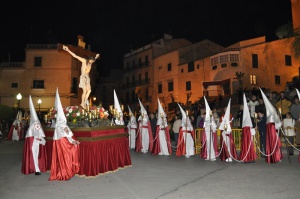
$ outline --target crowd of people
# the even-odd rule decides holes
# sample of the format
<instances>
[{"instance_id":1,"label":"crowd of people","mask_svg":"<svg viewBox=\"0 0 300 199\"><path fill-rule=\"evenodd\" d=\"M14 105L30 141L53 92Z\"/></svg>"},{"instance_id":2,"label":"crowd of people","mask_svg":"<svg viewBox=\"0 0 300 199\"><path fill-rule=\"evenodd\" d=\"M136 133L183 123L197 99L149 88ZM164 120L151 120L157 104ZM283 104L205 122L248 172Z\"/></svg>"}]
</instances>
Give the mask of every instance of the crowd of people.
<instances>
[{"instance_id":1,"label":"crowd of people","mask_svg":"<svg viewBox=\"0 0 300 199\"><path fill-rule=\"evenodd\" d=\"M216 102L209 104L204 97L204 104L199 106L196 115L188 110L184 110L178 103L178 109L173 120L171 120L167 126L168 121L164 119L167 116L162 116L161 113L151 113L149 119L146 111L140 102L141 109L139 118L136 122L132 112L130 120L127 126L130 132L130 148L136 150L136 152L150 152L154 155L170 155L173 151L178 156L184 155L185 157L189 157L195 153L195 129L201 129L201 145L200 157L214 162L218 156L224 162L231 162L234 160L244 162L254 162L258 155L255 151L255 146L268 163L280 162L283 157L281 142L285 142L288 149L288 155L292 156L298 150L295 146L297 128L300 124L299 118L300 110L299 97L296 89L290 90L287 86L286 90L279 93L265 89L257 89L244 93L245 100L240 105L240 110L236 112L231 112L231 101L230 99L228 105L223 107L223 113L220 113L220 105ZM242 129L241 152L237 153L231 133L233 127ZM157 145L157 143L164 144L161 148L166 146L172 149L157 153L152 147ZM162 119L165 120L164 127L157 121ZM169 140L170 134L174 139L173 145ZM217 137L217 129L221 130L221 136ZM259 140L254 139L254 134L259 134Z\"/></svg>"}]
</instances>

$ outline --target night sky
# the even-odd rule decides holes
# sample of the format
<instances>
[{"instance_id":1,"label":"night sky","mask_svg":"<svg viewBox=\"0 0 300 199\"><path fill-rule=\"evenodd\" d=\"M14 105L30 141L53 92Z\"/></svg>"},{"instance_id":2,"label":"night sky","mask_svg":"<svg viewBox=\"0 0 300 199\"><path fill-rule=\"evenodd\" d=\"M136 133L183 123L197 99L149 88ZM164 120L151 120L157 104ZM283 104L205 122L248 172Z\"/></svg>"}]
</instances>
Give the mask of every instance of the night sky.
<instances>
[{"instance_id":1,"label":"night sky","mask_svg":"<svg viewBox=\"0 0 300 199\"><path fill-rule=\"evenodd\" d=\"M111 0L107 1L95 0L54 0L50 1L22 0L1 1L0 11L1 35L0 62L8 61L8 53L12 62L24 61L24 50L27 43L37 43L60 43L77 45L77 35L82 35L86 43L91 45L93 51L101 54L101 58L98 62L103 73L109 68L122 68L123 55L132 49L136 49L162 37L164 33L172 34L174 38L185 38L193 42L198 42L204 39L208 39L226 47L238 41L266 35L268 41L277 39L275 32L278 27L291 21L291 5L290 0L187 0L162 0L158 1L142 0L125 0L121 1Z\"/></svg>"}]
</instances>

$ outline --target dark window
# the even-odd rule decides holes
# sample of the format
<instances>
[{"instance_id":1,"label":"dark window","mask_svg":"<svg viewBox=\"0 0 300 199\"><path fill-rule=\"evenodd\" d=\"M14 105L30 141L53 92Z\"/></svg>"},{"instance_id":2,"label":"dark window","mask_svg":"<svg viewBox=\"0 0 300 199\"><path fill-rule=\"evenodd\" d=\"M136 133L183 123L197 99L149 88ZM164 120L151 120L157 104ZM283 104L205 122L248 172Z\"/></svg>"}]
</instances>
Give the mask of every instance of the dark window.
<instances>
[{"instance_id":1,"label":"dark window","mask_svg":"<svg viewBox=\"0 0 300 199\"><path fill-rule=\"evenodd\" d=\"M186 84L186 91L192 90L191 89L191 81L187 81Z\"/></svg>"},{"instance_id":2,"label":"dark window","mask_svg":"<svg viewBox=\"0 0 300 199\"><path fill-rule=\"evenodd\" d=\"M145 91L145 98L148 102L149 98L149 93L148 95L149 91L148 93L148 88L146 88Z\"/></svg>"},{"instance_id":3,"label":"dark window","mask_svg":"<svg viewBox=\"0 0 300 199\"><path fill-rule=\"evenodd\" d=\"M42 89L44 88L44 80L33 80L33 88Z\"/></svg>"},{"instance_id":4,"label":"dark window","mask_svg":"<svg viewBox=\"0 0 300 199\"><path fill-rule=\"evenodd\" d=\"M200 67L198 63L197 65L197 69L201 68Z\"/></svg>"},{"instance_id":5,"label":"dark window","mask_svg":"<svg viewBox=\"0 0 300 199\"><path fill-rule=\"evenodd\" d=\"M168 82L168 91L173 91L173 82Z\"/></svg>"},{"instance_id":6,"label":"dark window","mask_svg":"<svg viewBox=\"0 0 300 199\"><path fill-rule=\"evenodd\" d=\"M279 75L275 75L275 84L280 84L280 76Z\"/></svg>"},{"instance_id":7,"label":"dark window","mask_svg":"<svg viewBox=\"0 0 300 199\"><path fill-rule=\"evenodd\" d=\"M78 79L77 78L73 78L72 81L72 88L71 92L74 93L78 93Z\"/></svg>"},{"instance_id":8,"label":"dark window","mask_svg":"<svg viewBox=\"0 0 300 199\"><path fill-rule=\"evenodd\" d=\"M252 54L252 67L254 68L258 68L258 54Z\"/></svg>"},{"instance_id":9,"label":"dark window","mask_svg":"<svg viewBox=\"0 0 300 199\"><path fill-rule=\"evenodd\" d=\"M158 84L158 93L162 93L162 84Z\"/></svg>"},{"instance_id":10,"label":"dark window","mask_svg":"<svg viewBox=\"0 0 300 199\"><path fill-rule=\"evenodd\" d=\"M132 68L135 69L136 69L135 60L133 60L132 63Z\"/></svg>"},{"instance_id":11,"label":"dark window","mask_svg":"<svg viewBox=\"0 0 300 199\"><path fill-rule=\"evenodd\" d=\"M37 67L41 67L42 65L42 57L35 57L34 60L34 66Z\"/></svg>"},{"instance_id":12,"label":"dark window","mask_svg":"<svg viewBox=\"0 0 300 199\"><path fill-rule=\"evenodd\" d=\"M217 69L217 65L213 65L215 66L212 66L212 70L216 70Z\"/></svg>"},{"instance_id":13,"label":"dark window","mask_svg":"<svg viewBox=\"0 0 300 199\"><path fill-rule=\"evenodd\" d=\"M172 66L170 62L167 66L167 70L170 71L172 70Z\"/></svg>"},{"instance_id":14,"label":"dark window","mask_svg":"<svg viewBox=\"0 0 300 199\"><path fill-rule=\"evenodd\" d=\"M102 90L104 92L108 91L107 90L107 86L105 85L103 85Z\"/></svg>"},{"instance_id":15,"label":"dark window","mask_svg":"<svg viewBox=\"0 0 300 199\"><path fill-rule=\"evenodd\" d=\"M237 67L238 65L238 63L234 62L232 63L231 64L232 67Z\"/></svg>"},{"instance_id":16,"label":"dark window","mask_svg":"<svg viewBox=\"0 0 300 199\"><path fill-rule=\"evenodd\" d=\"M185 72L183 71L185 70L181 69L181 73Z\"/></svg>"},{"instance_id":17,"label":"dark window","mask_svg":"<svg viewBox=\"0 0 300 199\"><path fill-rule=\"evenodd\" d=\"M226 68L227 66L226 62L225 64L224 62L222 65L221 63L221 68Z\"/></svg>"},{"instance_id":18,"label":"dark window","mask_svg":"<svg viewBox=\"0 0 300 199\"><path fill-rule=\"evenodd\" d=\"M288 66L292 66L292 60L290 55L285 55L285 65Z\"/></svg>"},{"instance_id":19,"label":"dark window","mask_svg":"<svg viewBox=\"0 0 300 199\"><path fill-rule=\"evenodd\" d=\"M188 65L188 72L190 72L194 71L194 62L189 62Z\"/></svg>"},{"instance_id":20,"label":"dark window","mask_svg":"<svg viewBox=\"0 0 300 199\"><path fill-rule=\"evenodd\" d=\"M145 83L148 83L149 79L148 81L148 72L145 72Z\"/></svg>"},{"instance_id":21,"label":"dark window","mask_svg":"<svg viewBox=\"0 0 300 199\"><path fill-rule=\"evenodd\" d=\"M149 64L148 56L145 56L145 65L148 66Z\"/></svg>"},{"instance_id":22,"label":"dark window","mask_svg":"<svg viewBox=\"0 0 300 199\"><path fill-rule=\"evenodd\" d=\"M11 88L18 88L18 83L11 83Z\"/></svg>"}]
</instances>

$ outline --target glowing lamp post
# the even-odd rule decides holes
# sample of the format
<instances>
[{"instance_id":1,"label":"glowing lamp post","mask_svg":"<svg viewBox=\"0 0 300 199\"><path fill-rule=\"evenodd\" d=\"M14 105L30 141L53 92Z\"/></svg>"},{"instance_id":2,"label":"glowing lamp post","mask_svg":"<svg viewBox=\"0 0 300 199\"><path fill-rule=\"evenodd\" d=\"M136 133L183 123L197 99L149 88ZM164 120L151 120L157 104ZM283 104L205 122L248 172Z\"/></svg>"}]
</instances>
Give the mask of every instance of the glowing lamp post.
<instances>
[{"instance_id":1,"label":"glowing lamp post","mask_svg":"<svg viewBox=\"0 0 300 199\"><path fill-rule=\"evenodd\" d=\"M18 110L20 107L20 101L22 98L22 97L21 93L18 93L16 97L18 101Z\"/></svg>"},{"instance_id":2,"label":"glowing lamp post","mask_svg":"<svg viewBox=\"0 0 300 199\"><path fill-rule=\"evenodd\" d=\"M39 111L39 117L40 115L40 106L42 102L41 98L40 100L39 98L38 100L37 103L38 101Z\"/></svg>"}]
</instances>

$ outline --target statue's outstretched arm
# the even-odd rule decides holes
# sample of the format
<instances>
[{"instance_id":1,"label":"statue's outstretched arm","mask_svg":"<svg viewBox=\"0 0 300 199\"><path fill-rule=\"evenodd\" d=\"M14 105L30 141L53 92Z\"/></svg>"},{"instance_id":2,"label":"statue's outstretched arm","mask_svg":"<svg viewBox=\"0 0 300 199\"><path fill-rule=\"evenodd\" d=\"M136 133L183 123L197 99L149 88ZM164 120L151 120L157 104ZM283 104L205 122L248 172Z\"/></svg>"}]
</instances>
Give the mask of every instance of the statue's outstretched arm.
<instances>
[{"instance_id":1,"label":"statue's outstretched arm","mask_svg":"<svg viewBox=\"0 0 300 199\"><path fill-rule=\"evenodd\" d=\"M82 62L83 62L87 61L83 58L77 55L71 51L69 49L67 46L63 45L63 49L69 53L75 58Z\"/></svg>"}]
</instances>

